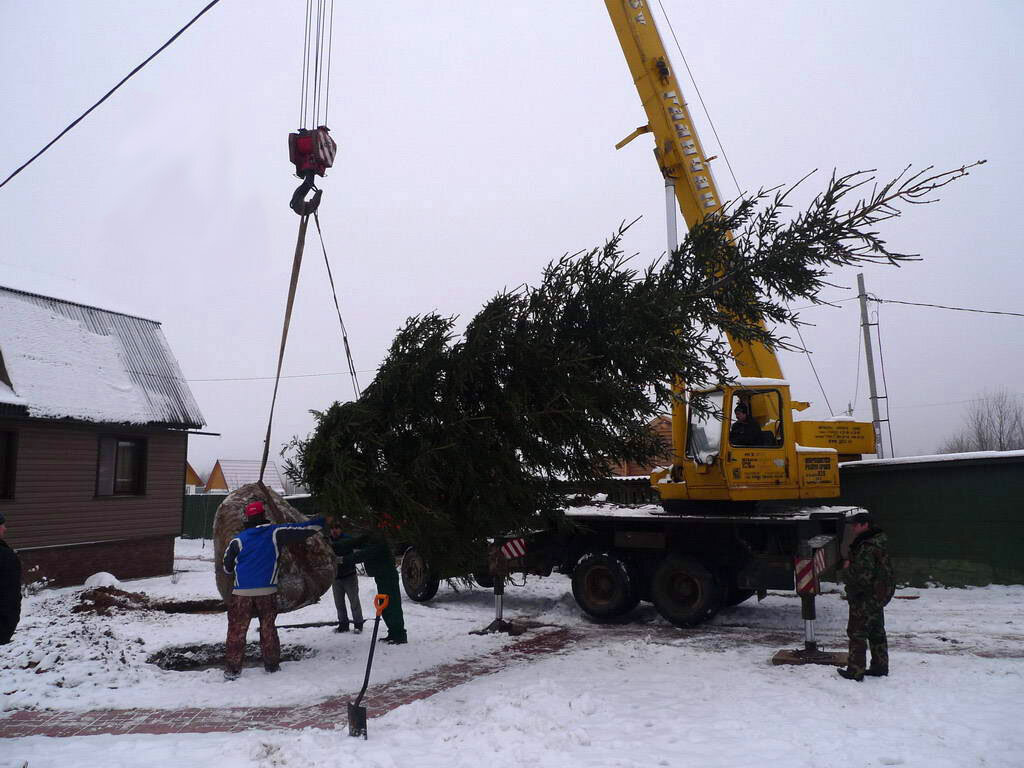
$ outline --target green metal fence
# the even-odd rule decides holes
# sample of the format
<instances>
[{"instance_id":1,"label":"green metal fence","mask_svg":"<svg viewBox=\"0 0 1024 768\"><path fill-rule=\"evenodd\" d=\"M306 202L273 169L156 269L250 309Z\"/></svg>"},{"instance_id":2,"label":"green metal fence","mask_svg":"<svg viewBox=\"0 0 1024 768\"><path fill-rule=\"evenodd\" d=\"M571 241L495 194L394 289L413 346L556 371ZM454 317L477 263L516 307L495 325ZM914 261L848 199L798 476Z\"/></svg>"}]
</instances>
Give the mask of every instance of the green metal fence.
<instances>
[{"instance_id":1,"label":"green metal fence","mask_svg":"<svg viewBox=\"0 0 1024 768\"><path fill-rule=\"evenodd\" d=\"M227 496L223 494L204 494L200 495L185 495L184 500L182 534L183 538L212 538L214 518L218 507ZM285 497L289 504L305 515L312 516L317 515L315 500L309 496Z\"/></svg>"},{"instance_id":2,"label":"green metal fence","mask_svg":"<svg viewBox=\"0 0 1024 768\"><path fill-rule=\"evenodd\" d=\"M950 586L1024 583L1024 455L998 454L967 459L880 463L847 464L841 468L842 496L837 500L822 500L824 504L853 504L869 509L886 532L898 577L902 582L922 586L931 582Z\"/></svg>"}]
</instances>

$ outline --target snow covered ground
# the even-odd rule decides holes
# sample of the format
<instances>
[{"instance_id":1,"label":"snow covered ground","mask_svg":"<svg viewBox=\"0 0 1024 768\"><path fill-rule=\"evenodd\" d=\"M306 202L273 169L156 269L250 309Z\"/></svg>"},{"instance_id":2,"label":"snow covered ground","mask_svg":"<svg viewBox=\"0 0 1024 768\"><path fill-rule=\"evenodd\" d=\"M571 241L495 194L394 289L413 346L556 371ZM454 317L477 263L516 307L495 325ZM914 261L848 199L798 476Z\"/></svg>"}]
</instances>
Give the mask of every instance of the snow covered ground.
<instances>
[{"instance_id":1,"label":"snow covered ground","mask_svg":"<svg viewBox=\"0 0 1024 768\"><path fill-rule=\"evenodd\" d=\"M506 616L577 628L589 639L562 652L476 680L370 720L368 742L348 738L344 721L334 730L150 736L33 737L0 741L0 766L219 766L406 766L450 768L500 762L501 766L882 766L1024 766L1024 735L1019 726L1024 696L1024 587L902 590L887 612L893 675L858 684L842 680L828 667L773 667L768 660L777 649L801 645L799 601L782 592L723 611L705 627L683 631L670 627L646 604L637 610L630 625L592 626L575 605L566 577L552 576L506 591ZM148 655L167 646L224 641L226 616L127 611L108 617L70 612L82 588L45 591L26 600L22 622L12 644L0 647L0 692L3 710L266 705L306 704L359 690L369 635L335 634L329 626L281 630L283 646L300 643L318 652L315 657L285 664L277 676L247 667L239 681L224 683L219 670L170 672L144 662ZM443 589L430 605L404 604L411 641L407 646L378 647L372 682L392 680L441 664L486 653L510 642L508 637L468 635L493 619L492 595L487 591ZM122 588L158 599L215 598L210 542L178 541L176 576L123 583ZM826 648L843 648L846 605L835 591L818 599L818 636ZM335 615L329 594L320 604L280 617L281 625L330 621ZM362 601L368 609L373 591L371 579L362 579Z\"/></svg>"}]
</instances>

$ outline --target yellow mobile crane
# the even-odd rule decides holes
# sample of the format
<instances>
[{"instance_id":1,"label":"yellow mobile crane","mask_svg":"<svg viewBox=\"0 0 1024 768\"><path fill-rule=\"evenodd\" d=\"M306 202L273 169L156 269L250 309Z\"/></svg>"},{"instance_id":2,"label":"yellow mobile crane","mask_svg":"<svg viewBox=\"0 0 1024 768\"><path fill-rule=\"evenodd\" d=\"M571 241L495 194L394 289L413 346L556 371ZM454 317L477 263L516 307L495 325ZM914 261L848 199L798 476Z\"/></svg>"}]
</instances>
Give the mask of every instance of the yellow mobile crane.
<instances>
[{"instance_id":1,"label":"yellow mobile crane","mask_svg":"<svg viewBox=\"0 0 1024 768\"><path fill-rule=\"evenodd\" d=\"M672 466L655 471L650 478L667 512L691 510L694 501L747 502L811 498L831 498L839 495L838 463L841 457L855 458L875 450L873 424L845 420L823 421L794 421L793 412L806 409L809 403L792 400L776 354L762 344L746 342L727 336L740 377L734 382L700 390L706 396L710 413L687 412L683 382L676 389L683 397L672 405ZM616 145L621 148L641 134L651 132L655 139L655 155L667 186L671 187L688 228L717 211L724 205L690 114L646 0L606 0L606 6L649 121ZM746 428L730 430L730 423L750 420ZM747 411L747 417L737 417L737 409ZM673 227L670 223L670 241L674 241Z\"/></svg>"}]
</instances>

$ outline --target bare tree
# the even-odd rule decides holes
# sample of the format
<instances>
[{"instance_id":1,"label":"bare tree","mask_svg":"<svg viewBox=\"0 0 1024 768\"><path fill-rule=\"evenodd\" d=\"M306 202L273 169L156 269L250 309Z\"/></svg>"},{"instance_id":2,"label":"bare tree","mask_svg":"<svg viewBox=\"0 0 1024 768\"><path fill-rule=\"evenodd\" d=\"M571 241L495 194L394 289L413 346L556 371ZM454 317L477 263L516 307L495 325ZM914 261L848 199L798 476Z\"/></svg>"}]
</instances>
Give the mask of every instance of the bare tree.
<instances>
[{"instance_id":1,"label":"bare tree","mask_svg":"<svg viewBox=\"0 0 1024 768\"><path fill-rule=\"evenodd\" d=\"M989 450L999 451L1024 449L1024 401L1018 396L1002 390L984 395L970 405L961 430L939 446L938 453L956 453Z\"/></svg>"}]
</instances>

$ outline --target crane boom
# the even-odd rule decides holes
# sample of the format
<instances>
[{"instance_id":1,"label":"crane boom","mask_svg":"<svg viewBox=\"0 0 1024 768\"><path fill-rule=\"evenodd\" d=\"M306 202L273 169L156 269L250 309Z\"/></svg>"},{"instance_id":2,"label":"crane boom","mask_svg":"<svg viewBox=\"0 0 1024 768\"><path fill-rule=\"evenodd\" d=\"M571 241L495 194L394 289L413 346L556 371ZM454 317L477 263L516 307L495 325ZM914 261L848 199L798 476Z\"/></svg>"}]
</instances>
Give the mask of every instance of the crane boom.
<instances>
[{"instance_id":1,"label":"crane boom","mask_svg":"<svg viewBox=\"0 0 1024 768\"><path fill-rule=\"evenodd\" d=\"M687 105L649 8L645 0L606 0L606 5L649 122L617 146L621 147L641 133L652 132L655 139L655 153L662 175L673 184L680 210L688 227L692 227L704 217L720 210L723 203ZM781 366L774 352L761 344L740 341L727 335L740 376L775 379L783 379Z\"/></svg>"},{"instance_id":2,"label":"crane boom","mask_svg":"<svg viewBox=\"0 0 1024 768\"><path fill-rule=\"evenodd\" d=\"M792 400L777 355L763 343L742 341L725 332L740 376L735 382L723 382L705 391L717 414L708 417L688 412L685 395L672 402L672 467L655 469L650 479L667 511L687 510L690 503L749 502L833 497L839 494L838 458L854 458L873 450L871 425L851 421L795 421L791 411L805 409L809 404ZM647 0L604 0L648 120L617 145L618 149L644 132L654 134L655 155L666 184L672 186L686 225L691 229L705 217L720 211L724 204ZM730 427L731 417L748 419L735 434ZM676 380L674 388L682 394L686 383Z\"/></svg>"}]
</instances>

